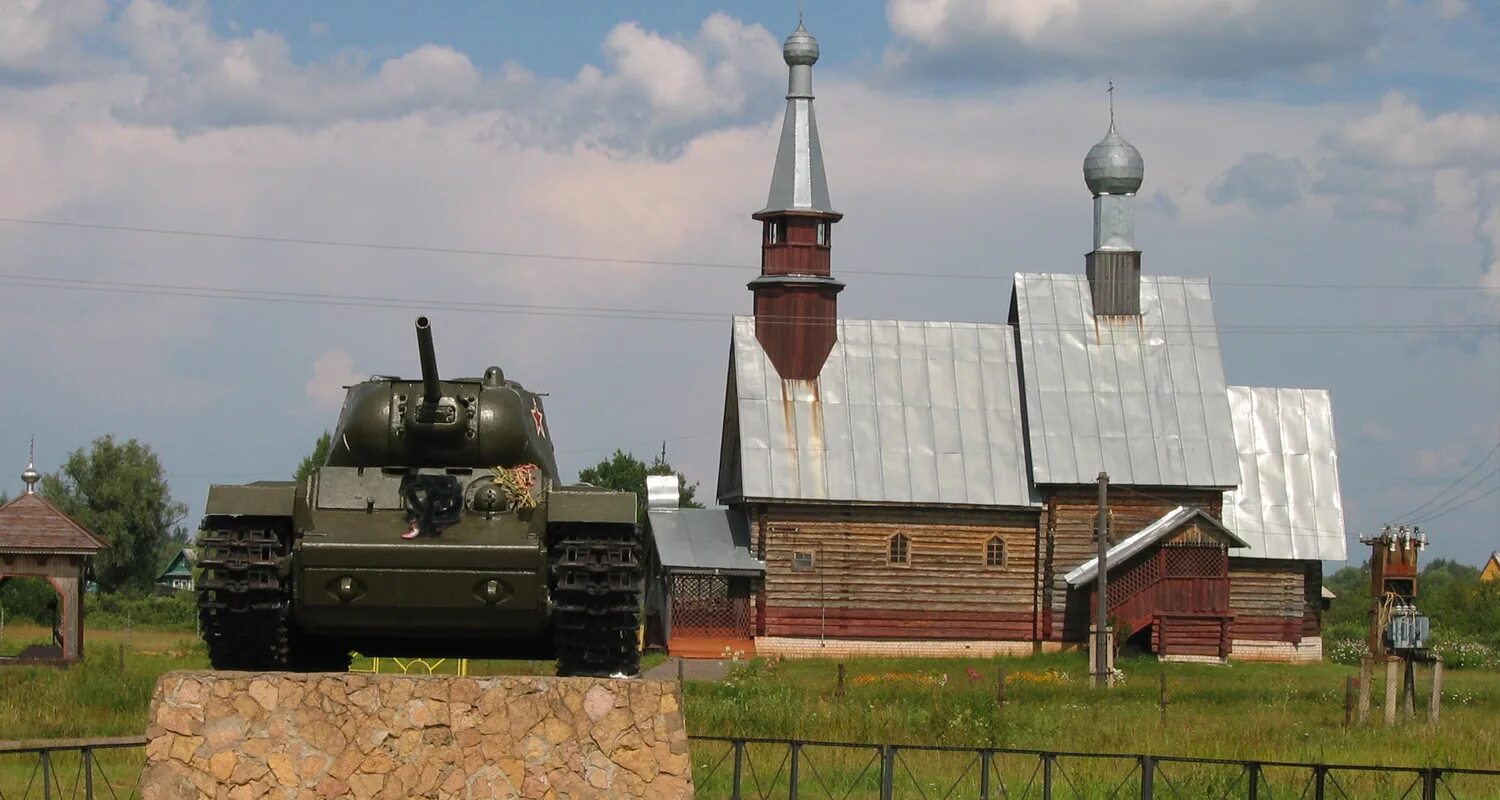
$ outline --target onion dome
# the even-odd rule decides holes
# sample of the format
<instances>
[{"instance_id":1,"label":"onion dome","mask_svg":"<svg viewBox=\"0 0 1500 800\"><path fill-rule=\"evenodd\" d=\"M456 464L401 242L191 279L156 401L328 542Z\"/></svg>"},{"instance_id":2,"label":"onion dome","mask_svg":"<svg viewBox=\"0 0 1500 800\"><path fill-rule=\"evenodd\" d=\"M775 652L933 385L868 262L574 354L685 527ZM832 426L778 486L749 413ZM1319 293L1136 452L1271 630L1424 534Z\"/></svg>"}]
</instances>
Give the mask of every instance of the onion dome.
<instances>
[{"instance_id":1,"label":"onion dome","mask_svg":"<svg viewBox=\"0 0 1500 800\"><path fill-rule=\"evenodd\" d=\"M819 58L820 50L817 40L807 31L800 21L797 29L786 39L783 49L784 60L790 66L812 66Z\"/></svg>"},{"instance_id":2,"label":"onion dome","mask_svg":"<svg viewBox=\"0 0 1500 800\"><path fill-rule=\"evenodd\" d=\"M30 494L34 493L34 485L40 480L41 476L32 463L28 462L28 464L21 476L26 485L26 493Z\"/></svg>"},{"instance_id":3,"label":"onion dome","mask_svg":"<svg viewBox=\"0 0 1500 800\"><path fill-rule=\"evenodd\" d=\"M1108 132L1100 142L1092 147L1085 158L1083 168L1084 177L1089 190L1095 195L1109 194L1116 195L1136 193L1143 182L1144 162L1138 150L1119 135L1112 122Z\"/></svg>"}]
</instances>

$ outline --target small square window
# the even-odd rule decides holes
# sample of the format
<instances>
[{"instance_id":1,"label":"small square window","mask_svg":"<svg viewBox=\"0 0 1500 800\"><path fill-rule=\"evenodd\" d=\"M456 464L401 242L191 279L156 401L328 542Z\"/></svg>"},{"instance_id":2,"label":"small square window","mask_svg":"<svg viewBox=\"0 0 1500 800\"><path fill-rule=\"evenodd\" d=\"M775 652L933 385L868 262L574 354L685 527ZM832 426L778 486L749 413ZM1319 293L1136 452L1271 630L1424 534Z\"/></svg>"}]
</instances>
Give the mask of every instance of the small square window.
<instances>
[{"instance_id":1,"label":"small square window","mask_svg":"<svg viewBox=\"0 0 1500 800\"><path fill-rule=\"evenodd\" d=\"M909 538L903 534L898 534L890 538L889 543L889 563L894 564L908 564L910 554L909 550L910 546Z\"/></svg>"},{"instance_id":2,"label":"small square window","mask_svg":"<svg viewBox=\"0 0 1500 800\"><path fill-rule=\"evenodd\" d=\"M794 572L809 572L814 570L815 565L813 552L795 552L793 559L793 564L792 568Z\"/></svg>"},{"instance_id":3,"label":"small square window","mask_svg":"<svg viewBox=\"0 0 1500 800\"><path fill-rule=\"evenodd\" d=\"M996 536L988 540L986 544L985 561L987 567L1002 567L1006 566L1006 548L1004 540L1000 537Z\"/></svg>"}]
</instances>

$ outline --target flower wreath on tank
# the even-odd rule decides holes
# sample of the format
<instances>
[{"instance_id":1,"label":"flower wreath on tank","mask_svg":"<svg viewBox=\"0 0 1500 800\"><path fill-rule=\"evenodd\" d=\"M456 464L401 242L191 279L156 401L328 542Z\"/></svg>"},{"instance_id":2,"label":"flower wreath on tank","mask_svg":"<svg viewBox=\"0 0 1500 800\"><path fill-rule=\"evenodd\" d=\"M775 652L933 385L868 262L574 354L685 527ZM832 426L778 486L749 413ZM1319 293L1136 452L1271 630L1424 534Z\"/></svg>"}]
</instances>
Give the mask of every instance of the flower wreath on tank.
<instances>
[{"instance_id":1,"label":"flower wreath on tank","mask_svg":"<svg viewBox=\"0 0 1500 800\"><path fill-rule=\"evenodd\" d=\"M538 506L536 492L540 487L540 468L534 464L525 464L512 468L494 467L494 483L501 489L508 507L516 509L530 509Z\"/></svg>"}]
</instances>

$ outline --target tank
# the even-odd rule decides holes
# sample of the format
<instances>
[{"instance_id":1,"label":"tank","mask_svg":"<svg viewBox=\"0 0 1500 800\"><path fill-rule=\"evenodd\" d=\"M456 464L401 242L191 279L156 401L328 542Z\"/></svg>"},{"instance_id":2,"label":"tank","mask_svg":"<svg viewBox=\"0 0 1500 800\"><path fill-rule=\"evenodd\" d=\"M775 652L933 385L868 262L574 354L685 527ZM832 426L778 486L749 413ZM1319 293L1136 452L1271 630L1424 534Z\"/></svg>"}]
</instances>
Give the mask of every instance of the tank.
<instances>
[{"instance_id":1,"label":"tank","mask_svg":"<svg viewBox=\"0 0 1500 800\"><path fill-rule=\"evenodd\" d=\"M349 387L326 461L307 480L211 486L199 537L196 585L202 634L215 669L337 671L349 668L352 650L367 656L556 659L561 675L634 675L638 671L642 568L637 496L560 481L543 400L492 365L479 378L441 379L428 318L415 320L421 380L379 376Z\"/></svg>"}]
</instances>

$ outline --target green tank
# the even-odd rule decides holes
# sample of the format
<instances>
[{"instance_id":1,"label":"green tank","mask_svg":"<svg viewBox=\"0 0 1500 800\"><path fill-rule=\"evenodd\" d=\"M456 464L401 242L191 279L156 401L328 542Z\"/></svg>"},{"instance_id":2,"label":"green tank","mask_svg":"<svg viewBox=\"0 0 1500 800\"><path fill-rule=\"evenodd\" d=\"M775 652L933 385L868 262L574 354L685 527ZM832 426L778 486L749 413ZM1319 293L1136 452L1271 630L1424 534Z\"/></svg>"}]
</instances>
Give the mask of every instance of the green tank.
<instances>
[{"instance_id":1,"label":"green tank","mask_svg":"<svg viewBox=\"0 0 1500 800\"><path fill-rule=\"evenodd\" d=\"M352 650L368 656L480 658L556 658L561 675L634 675L638 670L642 571L637 499L634 494L560 483L542 399L490 366L480 378L440 380L428 320L415 322L422 375L417 381L380 376L349 387L327 459L306 481L211 486L198 541L197 591L201 629L215 669L333 671L348 669Z\"/></svg>"}]
</instances>

